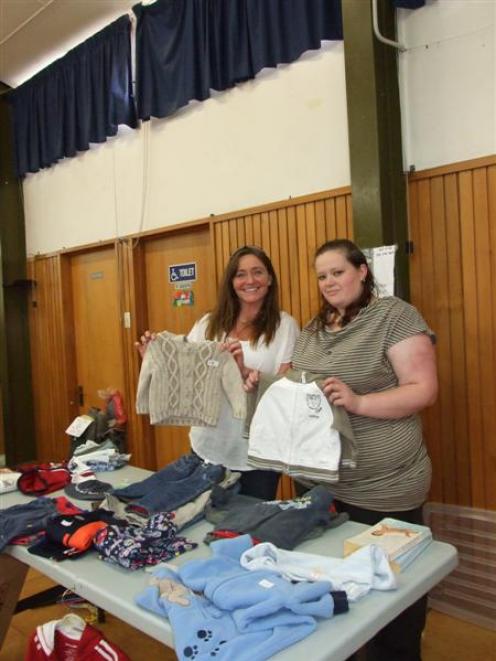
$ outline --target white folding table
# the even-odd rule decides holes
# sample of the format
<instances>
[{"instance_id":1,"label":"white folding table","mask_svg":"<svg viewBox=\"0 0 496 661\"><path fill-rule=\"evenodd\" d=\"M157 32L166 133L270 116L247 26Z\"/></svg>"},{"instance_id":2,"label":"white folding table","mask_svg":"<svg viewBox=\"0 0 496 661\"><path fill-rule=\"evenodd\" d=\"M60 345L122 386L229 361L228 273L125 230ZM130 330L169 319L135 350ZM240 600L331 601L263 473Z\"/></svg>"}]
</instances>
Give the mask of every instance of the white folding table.
<instances>
[{"instance_id":1,"label":"white folding table","mask_svg":"<svg viewBox=\"0 0 496 661\"><path fill-rule=\"evenodd\" d=\"M168 646L173 647L173 636L168 621L135 605L133 598L147 586L149 575L144 570L130 571L101 561L94 552L78 559L58 562L30 554L25 547L9 545L0 557L0 645L9 626L28 567L32 567L101 608ZM385 592L372 591L360 601L350 605L350 612L319 622L316 630L311 636L272 657L277 661L300 661L303 657L317 661L343 661L361 647L383 627L450 573L457 566L457 553L455 547L435 540L399 577L399 586L397 590ZM348 522L298 546L298 551L341 557L344 540L366 528L363 524ZM187 538L200 544L198 548L174 559L173 564L178 566L192 559L210 556L209 547L201 542L212 526L204 521L180 532ZM98 474L99 478L119 486L143 479L151 473L139 468L127 467L114 472ZM0 509L31 500L18 492L0 495ZM89 502L73 501L83 508L88 508Z\"/></svg>"}]
</instances>

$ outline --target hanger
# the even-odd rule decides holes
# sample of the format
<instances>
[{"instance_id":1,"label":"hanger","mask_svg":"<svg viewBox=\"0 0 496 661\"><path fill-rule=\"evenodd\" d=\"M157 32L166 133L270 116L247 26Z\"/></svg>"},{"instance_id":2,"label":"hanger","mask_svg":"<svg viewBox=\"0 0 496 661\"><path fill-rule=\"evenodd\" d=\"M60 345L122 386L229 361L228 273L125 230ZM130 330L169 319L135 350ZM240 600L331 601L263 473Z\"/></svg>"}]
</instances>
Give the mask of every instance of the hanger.
<instances>
[{"instance_id":1,"label":"hanger","mask_svg":"<svg viewBox=\"0 0 496 661\"><path fill-rule=\"evenodd\" d=\"M73 613L65 615L61 620L59 620L56 626L57 629L74 638L80 639L83 632L86 626L86 622L80 617Z\"/></svg>"}]
</instances>

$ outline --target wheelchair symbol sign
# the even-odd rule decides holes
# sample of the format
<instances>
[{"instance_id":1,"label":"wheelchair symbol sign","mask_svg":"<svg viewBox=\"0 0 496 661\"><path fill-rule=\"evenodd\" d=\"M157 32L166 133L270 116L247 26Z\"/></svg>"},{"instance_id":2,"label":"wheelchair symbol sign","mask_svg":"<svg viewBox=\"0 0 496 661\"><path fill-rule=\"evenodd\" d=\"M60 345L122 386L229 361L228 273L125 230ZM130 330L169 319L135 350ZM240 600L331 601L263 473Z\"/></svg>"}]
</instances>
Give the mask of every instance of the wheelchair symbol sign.
<instances>
[{"instance_id":1,"label":"wheelchair symbol sign","mask_svg":"<svg viewBox=\"0 0 496 661\"><path fill-rule=\"evenodd\" d=\"M180 282L189 282L196 281L197 277L196 268L196 261L191 263L185 263L181 264L169 265L168 269L169 273L169 283L172 284Z\"/></svg>"}]
</instances>

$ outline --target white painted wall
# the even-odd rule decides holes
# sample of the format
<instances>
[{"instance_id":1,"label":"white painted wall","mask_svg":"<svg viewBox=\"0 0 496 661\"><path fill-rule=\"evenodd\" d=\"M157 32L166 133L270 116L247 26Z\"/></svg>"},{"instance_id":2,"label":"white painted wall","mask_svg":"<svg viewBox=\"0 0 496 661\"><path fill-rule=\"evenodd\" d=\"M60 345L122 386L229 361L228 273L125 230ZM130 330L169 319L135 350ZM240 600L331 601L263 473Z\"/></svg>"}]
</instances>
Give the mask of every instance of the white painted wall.
<instances>
[{"instance_id":1,"label":"white painted wall","mask_svg":"<svg viewBox=\"0 0 496 661\"><path fill-rule=\"evenodd\" d=\"M343 44L326 43L320 51L307 53L297 62L264 72L257 78L202 103L195 103L171 118L145 123L140 131L125 131L109 142L26 178L24 188L28 254L42 253L186 221L312 192L346 185L350 183L348 149Z\"/></svg>"},{"instance_id":2,"label":"white painted wall","mask_svg":"<svg viewBox=\"0 0 496 661\"><path fill-rule=\"evenodd\" d=\"M25 179L24 188L28 254L44 253L195 219L317 191L350 184L343 45L328 42L321 51L308 53L296 63L263 72L258 78L200 104L192 105L172 118L148 122L140 131L123 131L115 139ZM399 10L398 18L399 37L409 49L399 57L405 167L414 164L417 170L496 153L496 77L495 72L496 0L427 0L426 6L418 11Z\"/></svg>"},{"instance_id":3,"label":"white painted wall","mask_svg":"<svg viewBox=\"0 0 496 661\"><path fill-rule=\"evenodd\" d=\"M402 113L404 162L406 170L412 164L419 170L496 153L496 0L426 0L426 5L418 11L399 10L398 15L398 38L407 47L407 51L399 55L399 67Z\"/></svg>"}]
</instances>

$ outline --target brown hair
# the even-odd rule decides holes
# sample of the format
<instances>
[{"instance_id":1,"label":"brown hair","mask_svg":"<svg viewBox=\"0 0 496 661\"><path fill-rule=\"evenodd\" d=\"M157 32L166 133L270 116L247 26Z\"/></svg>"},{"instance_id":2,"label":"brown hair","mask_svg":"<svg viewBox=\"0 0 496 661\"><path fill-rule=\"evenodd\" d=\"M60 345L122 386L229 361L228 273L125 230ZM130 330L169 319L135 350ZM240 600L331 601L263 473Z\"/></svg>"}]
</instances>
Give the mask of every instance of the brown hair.
<instances>
[{"instance_id":1,"label":"brown hair","mask_svg":"<svg viewBox=\"0 0 496 661\"><path fill-rule=\"evenodd\" d=\"M314 259L327 252L332 251L338 251L345 257L347 261L357 269L362 265L367 266L367 273L363 282L363 287L360 295L357 300L353 302L347 307L344 315L341 319L341 326L344 327L358 314L360 310L369 304L374 295L376 287L374 277L363 252L351 241L347 239L337 239L326 242L318 248L315 254ZM323 329L329 321L329 316L333 313L337 312L336 308L333 306L321 295L321 306L318 313L311 323L318 328Z\"/></svg>"},{"instance_id":2,"label":"brown hair","mask_svg":"<svg viewBox=\"0 0 496 661\"><path fill-rule=\"evenodd\" d=\"M240 311L240 301L234 290L232 282L238 270L240 259L247 255L253 255L261 261L267 270L271 278L269 289L258 314L252 324L252 333L251 344L255 345L262 336L267 346L273 340L280 322L279 291L277 277L270 259L262 249L256 246L243 246L232 254L225 268L219 292L216 306L210 314L205 337L210 340L220 340L224 334L229 334L233 329L238 319Z\"/></svg>"}]
</instances>

